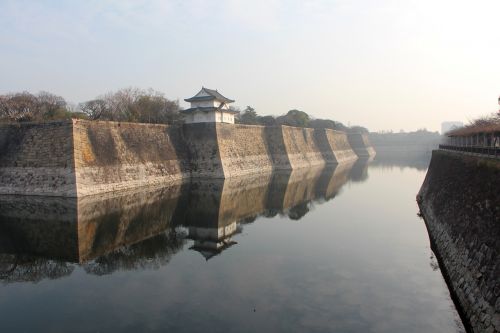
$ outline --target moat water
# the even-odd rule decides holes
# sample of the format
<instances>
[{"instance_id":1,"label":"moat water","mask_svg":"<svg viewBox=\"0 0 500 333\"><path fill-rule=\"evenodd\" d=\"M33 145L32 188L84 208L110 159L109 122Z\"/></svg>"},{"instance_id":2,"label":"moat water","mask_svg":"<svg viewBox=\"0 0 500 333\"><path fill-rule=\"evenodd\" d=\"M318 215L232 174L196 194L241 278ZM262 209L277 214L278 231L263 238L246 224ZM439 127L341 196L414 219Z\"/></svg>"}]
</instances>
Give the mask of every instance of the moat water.
<instances>
[{"instance_id":1,"label":"moat water","mask_svg":"<svg viewBox=\"0 0 500 333\"><path fill-rule=\"evenodd\" d=\"M424 179L428 160L375 159L337 167L257 175L226 180L199 180L162 189L149 189L112 196L88 197L79 200L56 198L0 197L0 332L361 332L464 332L463 327L430 246L424 223L417 215L415 196Z\"/></svg>"}]
</instances>

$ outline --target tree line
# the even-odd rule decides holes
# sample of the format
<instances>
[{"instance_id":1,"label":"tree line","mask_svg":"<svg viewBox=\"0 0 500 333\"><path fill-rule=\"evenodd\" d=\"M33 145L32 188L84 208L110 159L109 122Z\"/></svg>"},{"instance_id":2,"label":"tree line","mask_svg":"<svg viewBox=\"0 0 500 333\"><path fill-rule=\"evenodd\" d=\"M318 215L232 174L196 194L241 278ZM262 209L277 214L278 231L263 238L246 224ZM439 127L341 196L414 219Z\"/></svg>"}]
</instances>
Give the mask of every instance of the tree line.
<instances>
[{"instance_id":1,"label":"tree line","mask_svg":"<svg viewBox=\"0 0 500 333\"><path fill-rule=\"evenodd\" d=\"M111 92L88 101L74 105L67 103L63 97L47 92L42 92L35 94L23 92L0 95L0 122L30 122L60 120L75 118L93 120L103 120L131 122L167 124L178 124L183 122L180 112L181 108L178 100L170 100L162 93L151 89L125 88L115 92ZM347 127L340 122L328 119L321 119L315 118L303 111L294 109L281 116L259 115L254 108L248 106L242 111L236 108L232 109L240 112L236 117L236 122L242 124L273 126L284 125L299 127L324 128L346 131L369 132L366 128L358 126Z\"/></svg>"},{"instance_id":2,"label":"tree line","mask_svg":"<svg viewBox=\"0 0 500 333\"><path fill-rule=\"evenodd\" d=\"M352 126L350 127L346 126L340 122L329 119L325 119L315 118L303 111L295 109L289 111L285 114L277 117L270 115L263 116L259 115L253 107L247 106L243 111L233 108L236 111L240 111L239 115L236 117L235 122L241 124L256 125L273 126L284 125L298 127L321 128L326 128L350 132L357 132L368 133L368 129L361 126Z\"/></svg>"},{"instance_id":3,"label":"tree line","mask_svg":"<svg viewBox=\"0 0 500 333\"><path fill-rule=\"evenodd\" d=\"M144 90L136 88L127 88L100 96L95 99L75 105L68 104L63 97L47 92L42 92L35 94L24 92L0 95L0 122L19 122L61 120L75 118L94 120L105 120L129 122L157 123L172 124L181 121L180 108L178 101L173 101L166 98L163 93L152 90Z\"/></svg>"}]
</instances>

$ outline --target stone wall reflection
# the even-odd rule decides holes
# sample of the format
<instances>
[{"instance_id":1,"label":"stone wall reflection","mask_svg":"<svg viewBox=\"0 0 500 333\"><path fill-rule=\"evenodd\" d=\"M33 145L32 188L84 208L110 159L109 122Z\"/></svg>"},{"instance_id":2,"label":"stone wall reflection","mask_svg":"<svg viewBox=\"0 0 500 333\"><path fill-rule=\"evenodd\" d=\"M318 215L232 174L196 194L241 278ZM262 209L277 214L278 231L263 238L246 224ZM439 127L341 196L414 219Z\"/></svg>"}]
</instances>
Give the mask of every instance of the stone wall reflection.
<instances>
[{"instance_id":1,"label":"stone wall reflection","mask_svg":"<svg viewBox=\"0 0 500 333\"><path fill-rule=\"evenodd\" d=\"M370 158L361 158L356 161L352 167L349 173L349 179L354 182L365 182L368 178L368 168L371 164L374 159L373 157L368 157Z\"/></svg>"},{"instance_id":2,"label":"stone wall reflection","mask_svg":"<svg viewBox=\"0 0 500 333\"><path fill-rule=\"evenodd\" d=\"M387 151L383 150L379 152L377 149L377 154L371 166L373 167L389 169L395 168L413 168L417 170L426 170L428 167L431 159L432 153L432 149L427 150L423 150L419 151L409 150Z\"/></svg>"},{"instance_id":3,"label":"stone wall reflection","mask_svg":"<svg viewBox=\"0 0 500 333\"><path fill-rule=\"evenodd\" d=\"M99 275L109 274L118 270L154 269L167 264L172 256L185 248L189 241L192 250L199 251L207 260L237 243L231 238L241 231L245 224L253 222L260 216L269 217L280 215L299 220L311 209L311 203L323 203L337 196L343 185L353 178L353 171L356 165L351 163L332 167L320 167L221 179L200 179L166 188L150 189L104 196L91 196L78 199L6 196L0 198L0 279L6 282L23 281L38 281L44 278L55 278L69 275L78 264L88 273ZM356 164L363 170L367 166Z\"/></svg>"}]
</instances>

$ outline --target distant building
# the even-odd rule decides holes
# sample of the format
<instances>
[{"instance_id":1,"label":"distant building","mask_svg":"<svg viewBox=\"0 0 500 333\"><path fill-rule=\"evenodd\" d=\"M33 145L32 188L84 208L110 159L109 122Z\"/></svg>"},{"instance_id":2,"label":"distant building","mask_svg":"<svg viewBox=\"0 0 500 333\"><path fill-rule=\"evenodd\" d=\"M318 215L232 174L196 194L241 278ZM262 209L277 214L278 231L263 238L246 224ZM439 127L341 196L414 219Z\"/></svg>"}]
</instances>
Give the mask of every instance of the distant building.
<instances>
[{"instance_id":1,"label":"distant building","mask_svg":"<svg viewBox=\"0 0 500 333\"><path fill-rule=\"evenodd\" d=\"M229 109L229 104L234 102L234 100L225 97L216 90L214 90L202 87L202 89L194 96L184 100L191 103L191 107L188 109L180 111L183 113L186 123L195 123L214 122L234 124L234 117L238 112Z\"/></svg>"},{"instance_id":2,"label":"distant building","mask_svg":"<svg viewBox=\"0 0 500 333\"><path fill-rule=\"evenodd\" d=\"M456 129L464 126L465 125L461 122L457 121L448 121L446 122L442 122L441 127L441 134L445 135L444 134L454 129Z\"/></svg>"}]
</instances>

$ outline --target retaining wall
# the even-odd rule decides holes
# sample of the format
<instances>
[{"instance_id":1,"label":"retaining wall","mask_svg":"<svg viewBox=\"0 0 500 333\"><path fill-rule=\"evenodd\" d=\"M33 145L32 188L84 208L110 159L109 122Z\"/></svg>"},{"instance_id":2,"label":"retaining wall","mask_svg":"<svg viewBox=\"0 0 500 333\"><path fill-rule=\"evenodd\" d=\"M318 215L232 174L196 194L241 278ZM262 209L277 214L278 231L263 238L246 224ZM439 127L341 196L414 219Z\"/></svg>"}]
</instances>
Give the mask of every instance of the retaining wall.
<instances>
[{"instance_id":1,"label":"retaining wall","mask_svg":"<svg viewBox=\"0 0 500 333\"><path fill-rule=\"evenodd\" d=\"M257 171L273 171L273 160L269 148L269 144L266 135L265 127L261 126L222 124L216 124L216 135L223 172L225 177L237 176L250 173L254 173Z\"/></svg>"},{"instance_id":2,"label":"retaining wall","mask_svg":"<svg viewBox=\"0 0 500 333\"><path fill-rule=\"evenodd\" d=\"M315 129L315 134L316 140L319 145L324 158L328 163L337 163L350 162L354 161L359 158L354 151L349 143L346 132L337 131L329 129Z\"/></svg>"},{"instance_id":3,"label":"retaining wall","mask_svg":"<svg viewBox=\"0 0 500 333\"><path fill-rule=\"evenodd\" d=\"M348 162L357 158L345 133L326 129L299 128L284 126L272 127L215 123L185 124L182 128L165 125L76 120L60 122L6 125L0 126L0 194L27 194L76 197L125 190L143 186L166 185L188 177L226 178L260 172L270 172L274 170L288 170Z\"/></svg>"},{"instance_id":4,"label":"retaining wall","mask_svg":"<svg viewBox=\"0 0 500 333\"><path fill-rule=\"evenodd\" d=\"M72 127L72 121L67 122L53 122L38 124L30 124L0 125L0 193L5 194L41 195L76 196L76 183L74 169Z\"/></svg>"},{"instance_id":5,"label":"retaining wall","mask_svg":"<svg viewBox=\"0 0 500 333\"><path fill-rule=\"evenodd\" d=\"M222 165L219 148L217 140L216 123L194 123L183 125L183 136L186 146L186 150L188 157L192 177L207 177L224 178L224 172Z\"/></svg>"},{"instance_id":6,"label":"retaining wall","mask_svg":"<svg viewBox=\"0 0 500 333\"><path fill-rule=\"evenodd\" d=\"M265 126L215 123L185 124L183 128L184 137L189 154L191 175L195 177L208 177L225 178L260 172L268 172L274 170L286 170L340 163L356 160L358 157L350 147L346 134L342 132L325 129L298 128L286 126L267 127Z\"/></svg>"},{"instance_id":7,"label":"retaining wall","mask_svg":"<svg viewBox=\"0 0 500 333\"><path fill-rule=\"evenodd\" d=\"M169 183L189 176L186 151L179 129L164 125L108 122L95 122L74 120L73 125L75 170L76 170L77 194L81 196L126 189L142 186L160 185Z\"/></svg>"},{"instance_id":8,"label":"retaining wall","mask_svg":"<svg viewBox=\"0 0 500 333\"><path fill-rule=\"evenodd\" d=\"M358 157L374 157L376 154L375 150L371 144L368 138L368 134L356 133L349 133L347 137L348 137L348 141L350 145Z\"/></svg>"},{"instance_id":9,"label":"retaining wall","mask_svg":"<svg viewBox=\"0 0 500 333\"><path fill-rule=\"evenodd\" d=\"M433 154L427 175L417 198L421 212L426 224L433 249L442 268L443 273L464 320L471 332L500 332L500 165L499 161L481 157L468 156L457 153L436 150Z\"/></svg>"},{"instance_id":10,"label":"retaining wall","mask_svg":"<svg viewBox=\"0 0 500 333\"><path fill-rule=\"evenodd\" d=\"M282 126L282 133L286 151L289 158L290 164L292 169L314 166L326 165L327 161L324 158L319 146L315 138L315 129L309 128L301 128L285 126ZM324 150L330 150L328 146L324 146Z\"/></svg>"}]
</instances>

